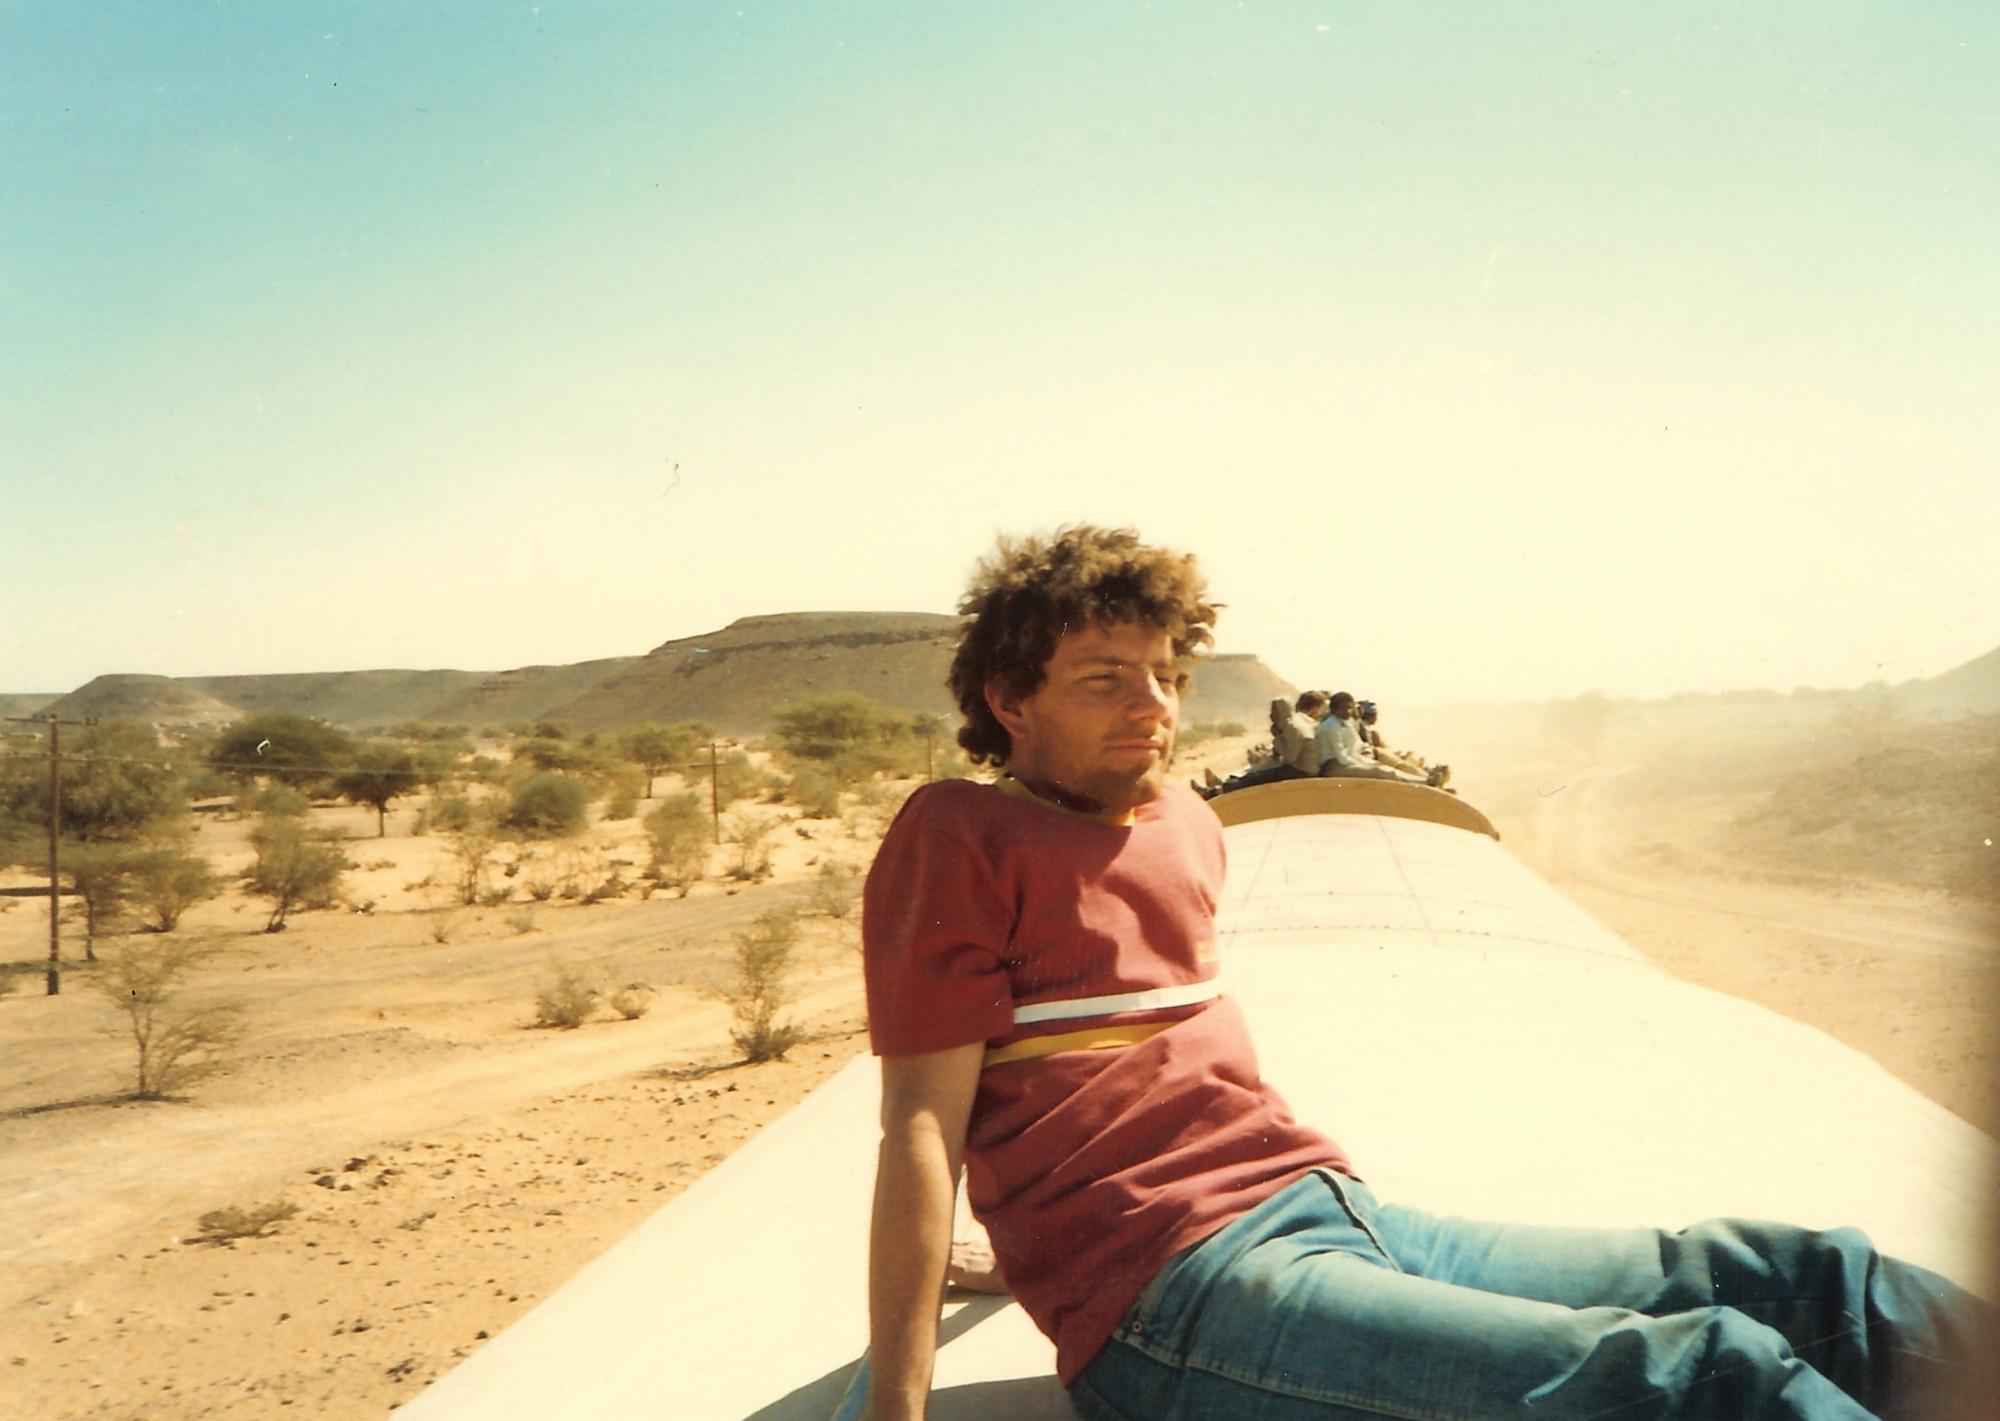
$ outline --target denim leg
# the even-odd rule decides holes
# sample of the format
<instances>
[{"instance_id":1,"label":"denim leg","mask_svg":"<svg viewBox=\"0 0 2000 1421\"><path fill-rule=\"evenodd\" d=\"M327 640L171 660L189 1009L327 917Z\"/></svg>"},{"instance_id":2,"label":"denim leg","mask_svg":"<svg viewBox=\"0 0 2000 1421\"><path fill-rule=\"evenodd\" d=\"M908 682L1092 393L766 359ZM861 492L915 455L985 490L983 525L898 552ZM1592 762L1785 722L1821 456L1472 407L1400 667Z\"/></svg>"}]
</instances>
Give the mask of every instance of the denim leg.
<instances>
[{"instance_id":1,"label":"denim leg","mask_svg":"<svg viewBox=\"0 0 2000 1421\"><path fill-rule=\"evenodd\" d=\"M1879 1253L1864 1233L1854 1229L1815 1230L1743 1219L1711 1219L1679 1231L1553 1228L1453 1219L1366 1199L1355 1199L1401 1268L1421 1276L1571 1307L1612 1306L1659 1318L1725 1309L1775 1331L1796 1356L1870 1411L1886 1417L1933 1415L1934 1400L1971 1361L1984 1304L1933 1272Z\"/></svg>"},{"instance_id":2,"label":"denim leg","mask_svg":"<svg viewBox=\"0 0 2000 1421\"><path fill-rule=\"evenodd\" d=\"M1715 1299L1721 1277L1758 1308L1795 1289L1748 1289L1738 1247L1664 1245L1678 1236L1645 1231L1545 1230L1466 1224L1379 1205L1353 1182L1312 1176L1288 1188L1161 1272L1107 1348L1080 1376L1072 1393L1083 1414L1112 1421L1212 1417L1241 1421L1401 1417L1434 1421L1529 1417L1866 1418L1871 1412L1796 1353L1778 1327ZM1728 1255L1727 1267L1694 1260ZM1419 1266L1450 1276L1420 1277Z\"/></svg>"}]
</instances>

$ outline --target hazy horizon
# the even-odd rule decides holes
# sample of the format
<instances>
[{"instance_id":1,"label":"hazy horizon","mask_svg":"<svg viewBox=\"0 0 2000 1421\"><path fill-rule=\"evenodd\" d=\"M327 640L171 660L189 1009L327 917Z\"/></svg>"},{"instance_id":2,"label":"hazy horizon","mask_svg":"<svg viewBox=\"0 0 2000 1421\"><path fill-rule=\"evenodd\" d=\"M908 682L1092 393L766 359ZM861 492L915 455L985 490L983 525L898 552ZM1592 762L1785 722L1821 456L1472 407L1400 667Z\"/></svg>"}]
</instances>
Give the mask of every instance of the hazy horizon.
<instances>
[{"instance_id":1,"label":"hazy horizon","mask_svg":"<svg viewBox=\"0 0 2000 1421\"><path fill-rule=\"evenodd\" d=\"M19 6L0 16L0 145L12 183L0 231L0 459L6 464L0 684L61 693L108 672L196 676L407 667L494 670L626 656L757 613L852 608L947 612L992 535L1095 520L1199 553L1225 604L1218 642L1302 683L1356 685L1403 705L1895 683L1945 672L2000 645L2000 564L1983 532L2000 510L1999 11L1831 5L1348 6L1229 2L1148 11L1104 4L994 14L909 5L413 9L373 3L253 9Z\"/></svg>"}]
</instances>

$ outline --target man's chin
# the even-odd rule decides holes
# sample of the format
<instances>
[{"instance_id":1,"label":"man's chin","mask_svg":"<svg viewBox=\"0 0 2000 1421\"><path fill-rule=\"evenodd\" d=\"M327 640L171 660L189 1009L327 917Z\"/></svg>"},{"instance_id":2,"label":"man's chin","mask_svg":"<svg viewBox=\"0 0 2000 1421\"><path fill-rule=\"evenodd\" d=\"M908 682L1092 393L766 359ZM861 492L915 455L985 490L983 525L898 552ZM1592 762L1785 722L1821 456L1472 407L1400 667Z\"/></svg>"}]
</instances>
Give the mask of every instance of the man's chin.
<instances>
[{"instance_id":1,"label":"man's chin","mask_svg":"<svg viewBox=\"0 0 2000 1421\"><path fill-rule=\"evenodd\" d=\"M1122 813L1158 799L1164 791L1167 780L1164 762L1157 762L1144 770L1127 775L1103 775L1091 787L1091 796L1109 812Z\"/></svg>"}]
</instances>

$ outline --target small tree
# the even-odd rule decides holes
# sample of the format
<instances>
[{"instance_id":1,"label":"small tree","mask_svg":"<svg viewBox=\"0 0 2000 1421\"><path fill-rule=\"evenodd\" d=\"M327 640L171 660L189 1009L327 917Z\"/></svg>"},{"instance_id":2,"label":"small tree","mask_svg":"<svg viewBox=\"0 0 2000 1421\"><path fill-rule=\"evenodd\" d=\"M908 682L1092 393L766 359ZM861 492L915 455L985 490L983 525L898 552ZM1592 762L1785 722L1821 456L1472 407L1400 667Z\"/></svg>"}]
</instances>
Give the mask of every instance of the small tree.
<instances>
[{"instance_id":1,"label":"small tree","mask_svg":"<svg viewBox=\"0 0 2000 1421\"><path fill-rule=\"evenodd\" d=\"M134 878L136 865L144 851L131 844L105 842L88 844L70 843L62 847L60 868L83 903L86 934L86 960L96 960L95 947L96 938L120 929L135 891Z\"/></svg>"},{"instance_id":2,"label":"small tree","mask_svg":"<svg viewBox=\"0 0 2000 1421\"><path fill-rule=\"evenodd\" d=\"M74 740L64 736L59 811L63 837L82 842L129 841L139 837L156 822L187 814L186 774L150 729L129 722L110 721L83 729ZM27 754L0 764L0 818L45 834L48 821L48 775L45 758Z\"/></svg>"},{"instance_id":3,"label":"small tree","mask_svg":"<svg viewBox=\"0 0 2000 1421\"><path fill-rule=\"evenodd\" d=\"M230 1001L187 1006L182 1000L190 977L213 956L213 947L205 942L160 938L141 942L129 939L109 957L106 969L92 979L92 986L124 1011L136 1050L136 1098L152 1100L170 1097L221 1069L225 1052L242 1037L241 1008Z\"/></svg>"},{"instance_id":4,"label":"small tree","mask_svg":"<svg viewBox=\"0 0 2000 1421\"><path fill-rule=\"evenodd\" d=\"M134 862L132 872L133 899L151 911L150 926L161 933L174 931L186 909L215 895L220 885L207 860L176 847L155 847L140 854Z\"/></svg>"},{"instance_id":5,"label":"small tree","mask_svg":"<svg viewBox=\"0 0 2000 1421\"><path fill-rule=\"evenodd\" d=\"M289 714L267 714L245 718L226 729L217 739L210 753L210 763L217 769L243 778L268 777L303 790L326 781L349 765L356 749L351 736L321 719Z\"/></svg>"},{"instance_id":6,"label":"small tree","mask_svg":"<svg viewBox=\"0 0 2000 1421\"><path fill-rule=\"evenodd\" d=\"M739 810L724 817L721 828L724 843L735 849L737 861L731 869L732 876L742 881L756 881L771 873L772 853L770 843L777 826L777 820Z\"/></svg>"},{"instance_id":7,"label":"small tree","mask_svg":"<svg viewBox=\"0 0 2000 1421\"><path fill-rule=\"evenodd\" d=\"M474 808L461 826L448 832L449 851L456 870L456 887L459 901L468 906L478 903L482 896L484 871L495 856L502 841L498 819L489 806L480 805Z\"/></svg>"},{"instance_id":8,"label":"small tree","mask_svg":"<svg viewBox=\"0 0 2000 1421\"><path fill-rule=\"evenodd\" d=\"M736 936L733 963L735 978L727 994L736 1023L730 1038L750 1063L782 1058L804 1035L795 1022L779 1022L776 1015L785 1003L797 939L797 919L787 910L761 913L748 928Z\"/></svg>"},{"instance_id":9,"label":"small tree","mask_svg":"<svg viewBox=\"0 0 2000 1421\"><path fill-rule=\"evenodd\" d=\"M706 870L711 831L708 817L693 794L684 793L665 796L643 822L653 852L652 877L684 896Z\"/></svg>"},{"instance_id":10,"label":"small tree","mask_svg":"<svg viewBox=\"0 0 2000 1421\"><path fill-rule=\"evenodd\" d=\"M692 729L686 726L665 727L655 724L646 724L627 730L617 741L618 752L641 771L645 779L645 798L653 798L654 779L665 769L689 761L697 744Z\"/></svg>"},{"instance_id":11,"label":"small tree","mask_svg":"<svg viewBox=\"0 0 2000 1421\"><path fill-rule=\"evenodd\" d=\"M274 908L264 931L282 931L292 908L327 901L337 893L344 870L353 866L338 843L293 819L263 820L250 837L257 859L243 877L250 892L271 899Z\"/></svg>"},{"instance_id":12,"label":"small tree","mask_svg":"<svg viewBox=\"0 0 2000 1421\"><path fill-rule=\"evenodd\" d=\"M378 812L378 837L386 836L386 807L396 798L413 793L422 778L415 757L408 749L384 744L364 745L357 751L352 765L335 778L335 788L352 803L372 805Z\"/></svg>"}]
</instances>

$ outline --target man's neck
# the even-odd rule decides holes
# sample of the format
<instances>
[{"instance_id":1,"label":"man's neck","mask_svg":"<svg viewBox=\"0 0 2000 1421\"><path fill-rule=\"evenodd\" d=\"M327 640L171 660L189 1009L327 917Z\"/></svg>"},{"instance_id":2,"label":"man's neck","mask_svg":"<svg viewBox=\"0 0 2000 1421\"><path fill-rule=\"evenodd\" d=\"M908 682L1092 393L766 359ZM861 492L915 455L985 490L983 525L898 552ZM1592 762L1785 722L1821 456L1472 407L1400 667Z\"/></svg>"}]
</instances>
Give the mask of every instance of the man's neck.
<instances>
[{"instance_id":1,"label":"man's neck","mask_svg":"<svg viewBox=\"0 0 2000 1421\"><path fill-rule=\"evenodd\" d=\"M1075 815L1114 825L1127 825L1134 821L1135 809L1113 809L1092 798L1066 790L1052 781L1010 768L1006 774L1021 787L1036 798L1056 808Z\"/></svg>"}]
</instances>

